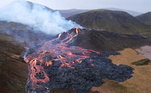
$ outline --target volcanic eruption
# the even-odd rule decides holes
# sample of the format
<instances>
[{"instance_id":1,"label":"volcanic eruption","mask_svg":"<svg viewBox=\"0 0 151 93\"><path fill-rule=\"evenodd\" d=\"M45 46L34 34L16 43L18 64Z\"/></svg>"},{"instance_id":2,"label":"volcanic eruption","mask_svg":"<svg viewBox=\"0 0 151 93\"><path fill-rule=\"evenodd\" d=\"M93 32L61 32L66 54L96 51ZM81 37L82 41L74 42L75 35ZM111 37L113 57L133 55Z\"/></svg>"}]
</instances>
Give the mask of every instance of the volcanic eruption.
<instances>
[{"instance_id":1,"label":"volcanic eruption","mask_svg":"<svg viewBox=\"0 0 151 93\"><path fill-rule=\"evenodd\" d=\"M37 5L39 4L34 4L27 2L23 0L19 0L1 9L0 8L1 13L0 18L1 21L15 22L27 25L33 29L31 30L36 32L34 34L35 37L40 35L35 34L38 31L45 34L50 35L54 35L58 34L58 36L50 40L43 40L39 37L37 42L37 39L31 40L28 35L24 38L29 38L27 43L31 44L33 42L31 46L25 51L24 56L24 60L29 66L29 74L28 79L26 85L26 93L50 93L52 89L67 89L65 88L73 89L77 93L85 93L89 91L93 86L100 86L104 83L104 79L108 79L113 80L120 82L124 81L132 77L133 70L131 67L124 65L118 65L112 64L112 61L107 57L110 55L118 54L114 52L101 51L97 51L83 48L74 44L74 42L79 36L81 34L85 31L85 29L73 28L75 26L81 27L81 26L71 21L67 20L61 16L58 12L55 12L43 6ZM62 31L67 30L66 33ZM22 30L19 32L22 33Z\"/></svg>"},{"instance_id":2,"label":"volcanic eruption","mask_svg":"<svg viewBox=\"0 0 151 93\"><path fill-rule=\"evenodd\" d=\"M26 51L26 54L24 59L27 64L28 62L29 68L29 75L26 86L27 93L50 93L51 90L55 88L56 89L64 89L68 88L72 89L77 93L86 93L94 86L100 86L104 83L104 79L108 79L113 80L120 82L122 82L132 77L133 70L134 69L130 67L125 65L117 65L113 64L111 60L107 58L109 55L113 55L118 53L103 51L97 51L89 49L85 49L81 47L73 45L72 43L74 42L75 38L84 31L84 29L80 29L76 27L75 28L63 33L52 39L44 42L40 45L37 47L31 48Z\"/></svg>"}]
</instances>

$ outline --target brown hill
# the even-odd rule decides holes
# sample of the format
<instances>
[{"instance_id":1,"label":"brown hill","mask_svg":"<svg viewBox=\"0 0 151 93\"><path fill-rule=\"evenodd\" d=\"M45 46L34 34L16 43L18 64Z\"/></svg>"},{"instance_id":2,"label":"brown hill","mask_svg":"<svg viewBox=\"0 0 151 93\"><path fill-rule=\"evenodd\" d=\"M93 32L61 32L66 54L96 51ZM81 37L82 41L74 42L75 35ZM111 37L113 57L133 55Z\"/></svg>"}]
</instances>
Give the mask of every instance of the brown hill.
<instances>
[{"instance_id":1,"label":"brown hill","mask_svg":"<svg viewBox=\"0 0 151 93\"><path fill-rule=\"evenodd\" d=\"M24 88L27 77L27 65L24 63L23 62L20 56L21 52L23 51L23 47L19 46L13 39L8 36L1 34L0 35L0 93L24 93Z\"/></svg>"},{"instance_id":2,"label":"brown hill","mask_svg":"<svg viewBox=\"0 0 151 93\"><path fill-rule=\"evenodd\" d=\"M115 11L107 10L103 10L99 9L101 10L94 10L79 14L69 17L68 19L72 20L83 26L87 28L102 29L104 29L110 31L123 33L130 34L142 34L147 36L151 36L151 27L141 22L134 17L127 13L122 11Z\"/></svg>"}]
</instances>

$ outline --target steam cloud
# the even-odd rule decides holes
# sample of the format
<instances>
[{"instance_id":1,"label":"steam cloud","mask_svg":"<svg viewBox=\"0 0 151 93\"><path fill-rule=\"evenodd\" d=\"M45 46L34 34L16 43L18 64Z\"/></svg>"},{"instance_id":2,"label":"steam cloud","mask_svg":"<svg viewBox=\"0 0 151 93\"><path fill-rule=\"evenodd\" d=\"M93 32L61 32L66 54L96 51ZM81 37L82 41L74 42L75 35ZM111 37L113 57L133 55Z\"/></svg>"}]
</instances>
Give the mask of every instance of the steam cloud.
<instances>
[{"instance_id":1,"label":"steam cloud","mask_svg":"<svg viewBox=\"0 0 151 93\"><path fill-rule=\"evenodd\" d=\"M66 31L76 26L76 27L80 27L79 25L74 22L66 20L65 18L61 16L59 12L55 12L41 5L37 4L33 4L28 2L24 0L18 0L0 9L0 20L2 21L15 22L27 25L33 28L34 28L35 31L41 31L47 34L55 35L56 34L60 33L64 31Z\"/></svg>"}]
</instances>

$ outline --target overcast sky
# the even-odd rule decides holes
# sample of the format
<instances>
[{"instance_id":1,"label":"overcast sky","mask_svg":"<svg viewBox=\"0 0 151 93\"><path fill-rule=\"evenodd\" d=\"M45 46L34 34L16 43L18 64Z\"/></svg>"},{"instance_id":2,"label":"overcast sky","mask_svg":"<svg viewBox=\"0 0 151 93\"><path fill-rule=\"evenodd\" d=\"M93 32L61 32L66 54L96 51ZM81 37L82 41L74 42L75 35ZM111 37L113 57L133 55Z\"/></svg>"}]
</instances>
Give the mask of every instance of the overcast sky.
<instances>
[{"instance_id":1,"label":"overcast sky","mask_svg":"<svg viewBox=\"0 0 151 93\"><path fill-rule=\"evenodd\" d=\"M132 10L138 12L144 12L151 11L151 0L30 0L28 1L32 1L44 4L53 9L91 9L106 8L116 8L121 9ZM0 7L1 7L15 0L1 0L0 3Z\"/></svg>"}]
</instances>

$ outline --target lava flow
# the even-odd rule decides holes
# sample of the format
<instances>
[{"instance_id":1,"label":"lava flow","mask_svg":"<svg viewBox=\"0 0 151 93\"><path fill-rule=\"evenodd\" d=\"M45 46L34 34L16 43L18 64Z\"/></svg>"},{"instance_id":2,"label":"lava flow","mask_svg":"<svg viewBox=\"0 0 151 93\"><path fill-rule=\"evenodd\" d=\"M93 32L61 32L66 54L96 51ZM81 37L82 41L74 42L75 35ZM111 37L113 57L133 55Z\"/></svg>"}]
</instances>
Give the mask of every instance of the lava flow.
<instances>
[{"instance_id":1,"label":"lava flow","mask_svg":"<svg viewBox=\"0 0 151 93\"><path fill-rule=\"evenodd\" d=\"M38 47L31 52L27 54L25 60L29 65L29 77L26 85L27 93L50 93L52 89L57 88L69 88L73 89L76 93L85 93L89 91L93 86L99 86L103 84L104 83L103 79L109 79L121 82L126 80L130 78L132 76L133 70L131 67L124 65L120 65L118 66L114 64L112 64L111 60L107 58L107 55L113 54L115 53L107 52L98 52L93 50L87 49L82 48L78 46L74 46L70 43L74 42L74 39L78 37L78 35L83 31L78 28L74 28L69 31L58 35L59 36L49 41L45 41L42 45ZM108 53L110 54L105 54Z\"/></svg>"}]
</instances>

